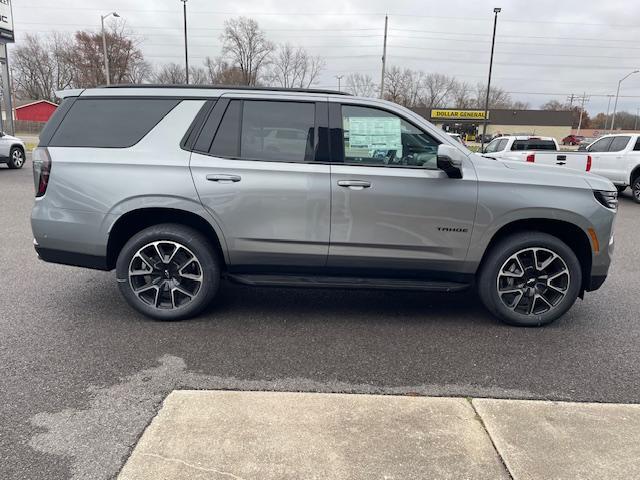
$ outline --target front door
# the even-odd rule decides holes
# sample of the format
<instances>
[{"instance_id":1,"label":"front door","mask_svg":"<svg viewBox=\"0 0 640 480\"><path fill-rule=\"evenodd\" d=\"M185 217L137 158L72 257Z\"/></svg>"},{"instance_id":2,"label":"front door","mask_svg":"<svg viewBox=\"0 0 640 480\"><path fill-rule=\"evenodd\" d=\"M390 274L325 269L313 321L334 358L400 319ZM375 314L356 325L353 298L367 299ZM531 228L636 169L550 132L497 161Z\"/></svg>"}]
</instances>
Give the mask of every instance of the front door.
<instances>
[{"instance_id":1,"label":"front door","mask_svg":"<svg viewBox=\"0 0 640 480\"><path fill-rule=\"evenodd\" d=\"M202 203L214 218L223 232L231 263L233 267L280 266L325 266L328 252L330 211L330 171L328 165L315 163L318 141L319 122L327 123L326 103L311 101L278 101L241 98L221 98L216 104L195 145L191 160L192 175Z\"/></svg>"},{"instance_id":2,"label":"front door","mask_svg":"<svg viewBox=\"0 0 640 480\"><path fill-rule=\"evenodd\" d=\"M465 165L462 179L452 179L436 167L437 149L440 142L411 123L393 113L375 108L347 104L340 106L332 105L331 121L341 123L332 127L332 135L340 135L340 141L332 141L332 147L341 149L337 159L344 162L332 165L331 182L332 204L329 266L337 267L372 269L381 273L396 271L430 271L434 273L459 269L467 254L473 229L477 199L477 184L475 172L471 165Z\"/></svg>"}]
</instances>

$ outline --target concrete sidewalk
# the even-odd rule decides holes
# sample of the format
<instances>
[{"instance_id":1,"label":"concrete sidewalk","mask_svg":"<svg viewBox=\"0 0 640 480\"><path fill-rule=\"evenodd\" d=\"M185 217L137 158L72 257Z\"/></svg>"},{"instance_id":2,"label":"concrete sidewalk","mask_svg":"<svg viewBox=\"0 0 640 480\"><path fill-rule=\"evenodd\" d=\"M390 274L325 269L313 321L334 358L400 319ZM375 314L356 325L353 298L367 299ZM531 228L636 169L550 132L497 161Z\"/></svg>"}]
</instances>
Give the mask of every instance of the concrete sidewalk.
<instances>
[{"instance_id":1,"label":"concrete sidewalk","mask_svg":"<svg viewBox=\"0 0 640 480\"><path fill-rule=\"evenodd\" d=\"M619 479L640 478L640 405L603 405L501 400L299 393L177 391L169 395L158 415L146 430L120 474L119 480L148 479L393 479Z\"/></svg>"}]
</instances>

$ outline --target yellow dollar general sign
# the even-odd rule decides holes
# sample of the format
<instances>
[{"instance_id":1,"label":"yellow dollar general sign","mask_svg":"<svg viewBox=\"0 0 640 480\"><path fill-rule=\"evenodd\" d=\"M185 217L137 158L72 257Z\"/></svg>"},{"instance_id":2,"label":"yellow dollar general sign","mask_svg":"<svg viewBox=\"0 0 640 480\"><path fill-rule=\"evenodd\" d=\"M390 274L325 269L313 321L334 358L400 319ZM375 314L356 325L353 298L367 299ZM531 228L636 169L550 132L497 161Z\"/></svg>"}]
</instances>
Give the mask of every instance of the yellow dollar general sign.
<instances>
[{"instance_id":1,"label":"yellow dollar general sign","mask_svg":"<svg viewBox=\"0 0 640 480\"><path fill-rule=\"evenodd\" d=\"M436 119L465 119L484 120L485 118L484 111L478 110L460 110L438 109L432 109L431 112L431 118Z\"/></svg>"}]
</instances>

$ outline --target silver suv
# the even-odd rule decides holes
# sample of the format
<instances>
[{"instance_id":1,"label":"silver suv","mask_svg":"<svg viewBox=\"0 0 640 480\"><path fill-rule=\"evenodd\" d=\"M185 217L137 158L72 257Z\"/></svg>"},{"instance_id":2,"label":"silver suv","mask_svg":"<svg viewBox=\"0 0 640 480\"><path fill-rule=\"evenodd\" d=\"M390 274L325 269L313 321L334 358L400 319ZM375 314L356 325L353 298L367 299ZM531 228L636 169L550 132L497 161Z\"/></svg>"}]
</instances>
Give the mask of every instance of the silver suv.
<instances>
[{"instance_id":1,"label":"silver suv","mask_svg":"<svg viewBox=\"0 0 640 480\"><path fill-rule=\"evenodd\" d=\"M35 249L44 261L115 271L123 297L137 310L159 320L175 320L195 316L212 303L222 278L252 286L275 286L390 289L453 292L476 286L484 305L499 319L514 325L544 325L563 315L584 292L598 289L606 278L613 249L613 225L618 197L613 183L600 177L526 163L500 162L476 155L413 112L390 102L324 91L241 88L108 87L61 93L64 101L46 127L33 157L36 200L32 215Z\"/></svg>"}]
</instances>

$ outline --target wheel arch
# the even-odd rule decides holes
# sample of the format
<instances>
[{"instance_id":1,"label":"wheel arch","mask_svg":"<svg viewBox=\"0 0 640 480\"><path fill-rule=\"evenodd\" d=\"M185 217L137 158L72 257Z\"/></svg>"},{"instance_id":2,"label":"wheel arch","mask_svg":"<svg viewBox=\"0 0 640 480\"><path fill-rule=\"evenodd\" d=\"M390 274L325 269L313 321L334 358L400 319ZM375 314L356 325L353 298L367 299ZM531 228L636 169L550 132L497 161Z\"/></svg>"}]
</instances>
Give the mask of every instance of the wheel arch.
<instances>
[{"instance_id":1,"label":"wheel arch","mask_svg":"<svg viewBox=\"0 0 640 480\"><path fill-rule=\"evenodd\" d=\"M479 266L480 271L489 253L495 246L499 242L503 239L516 233L527 232L532 231L545 233L553 236L564 242L576 255L581 266L582 272L582 283L581 292L585 290L588 286L590 281L593 260L591 243L587 234L578 226L569 222L561 220L541 218L537 219L528 219L516 220L502 226L492 237L485 251Z\"/></svg>"},{"instance_id":2,"label":"wheel arch","mask_svg":"<svg viewBox=\"0 0 640 480\"><path fill-rule=\"evenodd\" d=\"M222 242L213 226L206 219L199 215L189 211L171 208L161 208L141 208L130 211L124 214L111 226L107 246L107 265L109 269L115 268L118 255L126 243L132 236L146 228L163 223L169 223L187 226L200 232L211 242L225 269L227 260Z\"/></svg>"},{"instance_id":3,"label":"wheel arch","mask_svg":"<svg viewBox=\"0 0 640 480\"><path fill-rule=\"evenodd\" d=\"M630 176L629 177L629 186L633 187L634 180L640 176L640 165L637 165L631 172Z\"/></svg>"}]
</instances>

